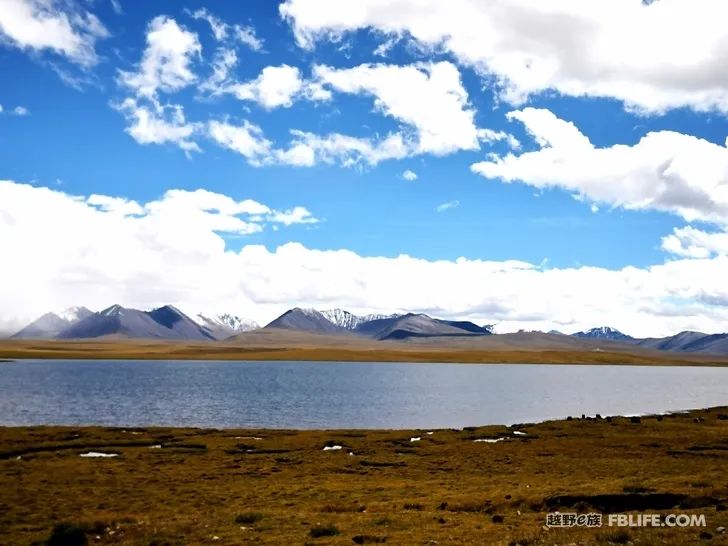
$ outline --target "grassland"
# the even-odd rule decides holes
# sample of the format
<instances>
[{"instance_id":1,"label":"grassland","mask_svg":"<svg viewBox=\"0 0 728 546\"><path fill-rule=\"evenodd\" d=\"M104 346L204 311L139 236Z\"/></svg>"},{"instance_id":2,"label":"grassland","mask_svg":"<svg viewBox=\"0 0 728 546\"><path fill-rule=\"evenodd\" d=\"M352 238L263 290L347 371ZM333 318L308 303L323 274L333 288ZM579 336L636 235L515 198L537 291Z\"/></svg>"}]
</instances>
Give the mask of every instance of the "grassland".
<instances>
[{"instance_id":1,"label":"grassland","mask_svg":"<svg viewBox=\"0 0 728 546\"><path fill-rule=\"evenodd\" d=\"M175 545L180 544L385 544L408 545L480 544L526 545L549 544L727 544L728 534L717 529L728 526L728 407L660 417L595 419L574 419L513 427L493 426L461 430L341 431L221 430L152 428L142 429L43 427L0 428L0 545L46 544L53 533L97 544ZM706 528L544 529L545 514L558 508L568 511L687 513L706 515ZM90 451L118 454L112 458L86 458L79 456ZM473 441L506 438L494 443Z\"/></svg>"},{"instance_id":2,"label":"grassland","mask_svg":"<svg viewBox=\"0 0 728 546\"><path fill-rule=\"evenodd\" d=\"M269 339L259 336L245 343L215 342L201 343L134 340L56 341L0 340L0 359L124 359L239 360L362 361L415 362L502 363L675 365L728 366L728 357L636 349L610 344L606 350L587 349L580 346L573 348L536 346L516 349L504 344L485 344L491 340L462 343L451 341L444 344L377 342L329 336Z\"/></svg>"}]
</instances>

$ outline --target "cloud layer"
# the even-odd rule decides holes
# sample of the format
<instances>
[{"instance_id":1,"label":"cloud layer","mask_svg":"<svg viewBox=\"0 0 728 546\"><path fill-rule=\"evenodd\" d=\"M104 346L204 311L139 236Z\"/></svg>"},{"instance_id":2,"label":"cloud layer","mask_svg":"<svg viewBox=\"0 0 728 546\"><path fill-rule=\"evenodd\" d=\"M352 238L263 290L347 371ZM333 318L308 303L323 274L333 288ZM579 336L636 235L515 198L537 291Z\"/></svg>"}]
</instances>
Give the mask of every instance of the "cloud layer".
<instances>
[{"instance_id":1,"label":"cloud layer","mask_svg":"<svg viewBox=\"0 0 728 546\"><path fill-rule=\"evenodd\" d=\"M95 50L96 40L110 36L108 31L95 15L85 10L78 8L61 0L3 0L0 12L0 44L7 42L16 47L27 50L41 52L49 50L83 67L90 67L98 62L98 56Z\"/></svg>"},{"instance_id":2,"label":"cloud layer","mask_svg":"<svg viewBox=\"0 0 728 546\"><path fill-rule=\"evenodd\" d=\"M501 330L558 328L568 332L601 324L614 325L634 335L664 335L684 329L717 330L728 320L728 257L723 253L708 259L680 259L647 268L628 267L618 270L589 267L550 270L520 261L499 262L467 259L429 261L404 255L393 257L366 257L347 250L314 250L292 242L271 250L259 245L244 245L239 252L227 249L224 236L244 237L270 226L317 222L301 205L281 212L251 200L238 201L210 191L170 190L159 199L144 204L107 195L77 196L5 180L0 183L0 247L4 260L0 302L5 322L0 329L15 327L48 310L80 304L97 309L115 302L146 308L171 302L188 311L204 310L233 312L266 322L291 306L341 307L360 312L409 310L427 312L437 316L467 318L483 323L499 322Z\"/></svg>"},{"instance_id":3,"label":"cloud layer","mask_svg":"<svg viewBox=\"0 0 728 546\"><path fill-rule=\"evenodd\" d=\"M337 0L287 0L280 8L281 14L293 27L298 43L304 47L311 47L320 39L338 40L344 33L362 29L373 29L384 35L384 44L397 37L408 36L423 49L448 51L463 65L470 66L497 84L504 99L515 104L523 103L530 95L552 90L568 96L613 98L622 101L630 108L644 112L663 112L668 109L686 106L698 110L716 109L728 113L728 81L724 68L728 60L728 43L725 39L725 22L728 18L728 5L722 0L640 2L636 0L592 0L588 2L524 0L495 0L484 2L468 0L361 0L355 9Z\"/></svg>"},{"instance_id":4,"label":"cloud layer","mask_svg":"<svg viewBox=\"0 0 728 546\"><path fill-rule=\"evenodd\" d=\"M596 147L570 122L560 119L548 110L531 107L509 113L511 119L520 121L540 146L539 150L516 155L512 153L474 164L471 170L488 178L497 178L507 182L520 181L538 188L558 187L574 193L585 200L636 210L652 209L676 214L688 221L701 220L728 225L728 148L699 138L670 131L650 132L633 146L619 145L603 148Z\"/></svg>"}]
</instances>

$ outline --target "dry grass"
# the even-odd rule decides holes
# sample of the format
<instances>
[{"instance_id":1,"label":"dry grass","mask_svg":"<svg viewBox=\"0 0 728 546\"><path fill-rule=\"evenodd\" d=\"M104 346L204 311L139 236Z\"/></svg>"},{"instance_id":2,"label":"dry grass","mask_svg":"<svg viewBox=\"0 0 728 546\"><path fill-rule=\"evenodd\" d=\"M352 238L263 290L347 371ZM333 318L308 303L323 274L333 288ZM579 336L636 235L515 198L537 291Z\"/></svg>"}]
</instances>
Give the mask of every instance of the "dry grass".
<instances>
[{"instance_id":1,"label":"dry grass","mask_svg":"<svg viewBox=\"0 0 728 546\"><path fill-rule=\"evenodd\" d=\"M728 526L728 420L718 417L728 413L725 408L657 418L648 416L633 424L628 419L555 421L519 427L527 436L511 436L507 427L498 426L436 431L430 436L421 431L343 431L215 430L159 428L137 429L46 427L0 428L0 545L44 544L59 524L77 535L80 528L91 544L175 545L180 544L361 544L382 543L399 545L464 544L727 544L728 535L715 532L717 526ZM561 503L563 510L591 511L607 502L628 508L631 503L663 503L666 497L679 506L647 511L666 513L706 513L707 529L562 529L543 529L546 511ZM79 454L89 450L120 453L116 458L80 458ZM398 444L415 434L423 437L406 453L398 452ZM477 438L507 435L512 439L494 444L472 442ZM322 451L328 442L346 445L348 450ZM712 536L709 543L698 535L707 530Z\"/></svg>"},{"instance_id":2,"label":"dry grass","mask_svg":"<svg viewBox=\"0 0 728 546\"><path fill-rule=\"evenodd\" d=\"M136 359L189 360L255 360L401 362L507 363L562 364L707 365L728 366L728 357L711 356L617 348L606 350L585 350L557 349L541 350L533 347L525 350L461 347L457 345L431 345L369 341L347 336L337 344L332 344L331 336L314 337L321 345L305 345L305 338L282 341L288 345L277 345L276 337L265 342L271 345L252 346L226 342L190 343L135 340L57 341L0 340L0 358L75 359Z\"/></svg>"}]
</instances>

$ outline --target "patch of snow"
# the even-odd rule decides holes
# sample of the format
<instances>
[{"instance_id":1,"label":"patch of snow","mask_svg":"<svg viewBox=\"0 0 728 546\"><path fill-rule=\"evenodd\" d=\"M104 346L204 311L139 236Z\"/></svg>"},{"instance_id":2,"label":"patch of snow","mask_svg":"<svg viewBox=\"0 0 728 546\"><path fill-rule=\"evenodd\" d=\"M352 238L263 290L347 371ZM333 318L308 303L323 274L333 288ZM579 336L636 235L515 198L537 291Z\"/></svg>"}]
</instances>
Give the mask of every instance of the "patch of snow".
<instances>
[{"instance_id":1,"label":"patch of snow","mask_svg":"<svg viewBox=\"0 0 728 546\"><path fill-rule=\"evenodd\" d=\"M513 432L514 435L522 436L526 436L527 434L528 433L521 431L516 431L518 430L514 431Z\"/></svg>"},{"instance_id":2,"label":"patch of snow","mask_svg":"<svg viewBox=\"0 0 728 546\"><path fill-rule=\"evenodd\" d=\"M421 439L421 437L411 437L410 440L410 442L419 442Z\"/></svg>"},{"instance_id":3,"label":"patch of snow","mask_svg":"<svg viewBox=\"0 0 728 546\"><path fill-rule=\"evenodd\" d=\"M505 437L500 437L498 438L482 438L473 440L473 442L493 443L497 443L508 439Z\"/></svg>"},{"instance_id":4,"label":"patch of snow","mask_svg":"<svg viewBox=\"0 0 728 546\"><path fill-rule=\"evenodd\" d=\"M426 434L429 435L433 435L434 433L434 431L427 431Z\"/></svg>"},{"instance_id":5,"label":"patch of snow","mask_svg":"<svg viewBox=\"0 0 728 546\"><path fill-rule=\"evenodd\" d=\"M104 458L117 457L119 453L107 453L90 451L86 453L80 454L80 457L89 458Z\"/></svg>"},{"instance_id":6,"label":"patch of snow","mask_svg":"<svg viewBox=\"0 0 728 546\"><path fill-rule=\"evenodd\" d=\"M157 444L155 445L149 446L149 449L161 449L162 447L162 445L161 444Z\"/></svg>"},{"instance_id":7,"label":"patch of snow","mask_svg":"<svg viewBox=\"0 0 728 546\"><path fill-rule=\"evenodd\" d=\"M323 451L337 451L342 449L342 446L340 445L335 445L331 446L325 446L323 449Z\"/></svg>"}]
</instances>

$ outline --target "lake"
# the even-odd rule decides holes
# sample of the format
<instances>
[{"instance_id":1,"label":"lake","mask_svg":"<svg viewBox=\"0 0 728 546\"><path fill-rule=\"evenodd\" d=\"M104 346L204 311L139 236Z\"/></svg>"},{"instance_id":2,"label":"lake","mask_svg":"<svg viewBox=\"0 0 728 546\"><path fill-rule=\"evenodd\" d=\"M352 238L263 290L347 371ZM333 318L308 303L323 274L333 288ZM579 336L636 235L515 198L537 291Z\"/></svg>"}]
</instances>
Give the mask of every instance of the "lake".
<instances>
[{"instance_id":1,"label":"lake","mask_svg":"<svg viewBox=\"0 0 728 546\"><path fill-rule=\"evenodd\" d=\"M452 428L472 425L520 423L584 414L625 415L673 411L728 404L728 368L584 365L355 363L299 362L29 360L0 364L0 425L62 425L165 426L300 428Z\"/></svg>"}]
</instances>

